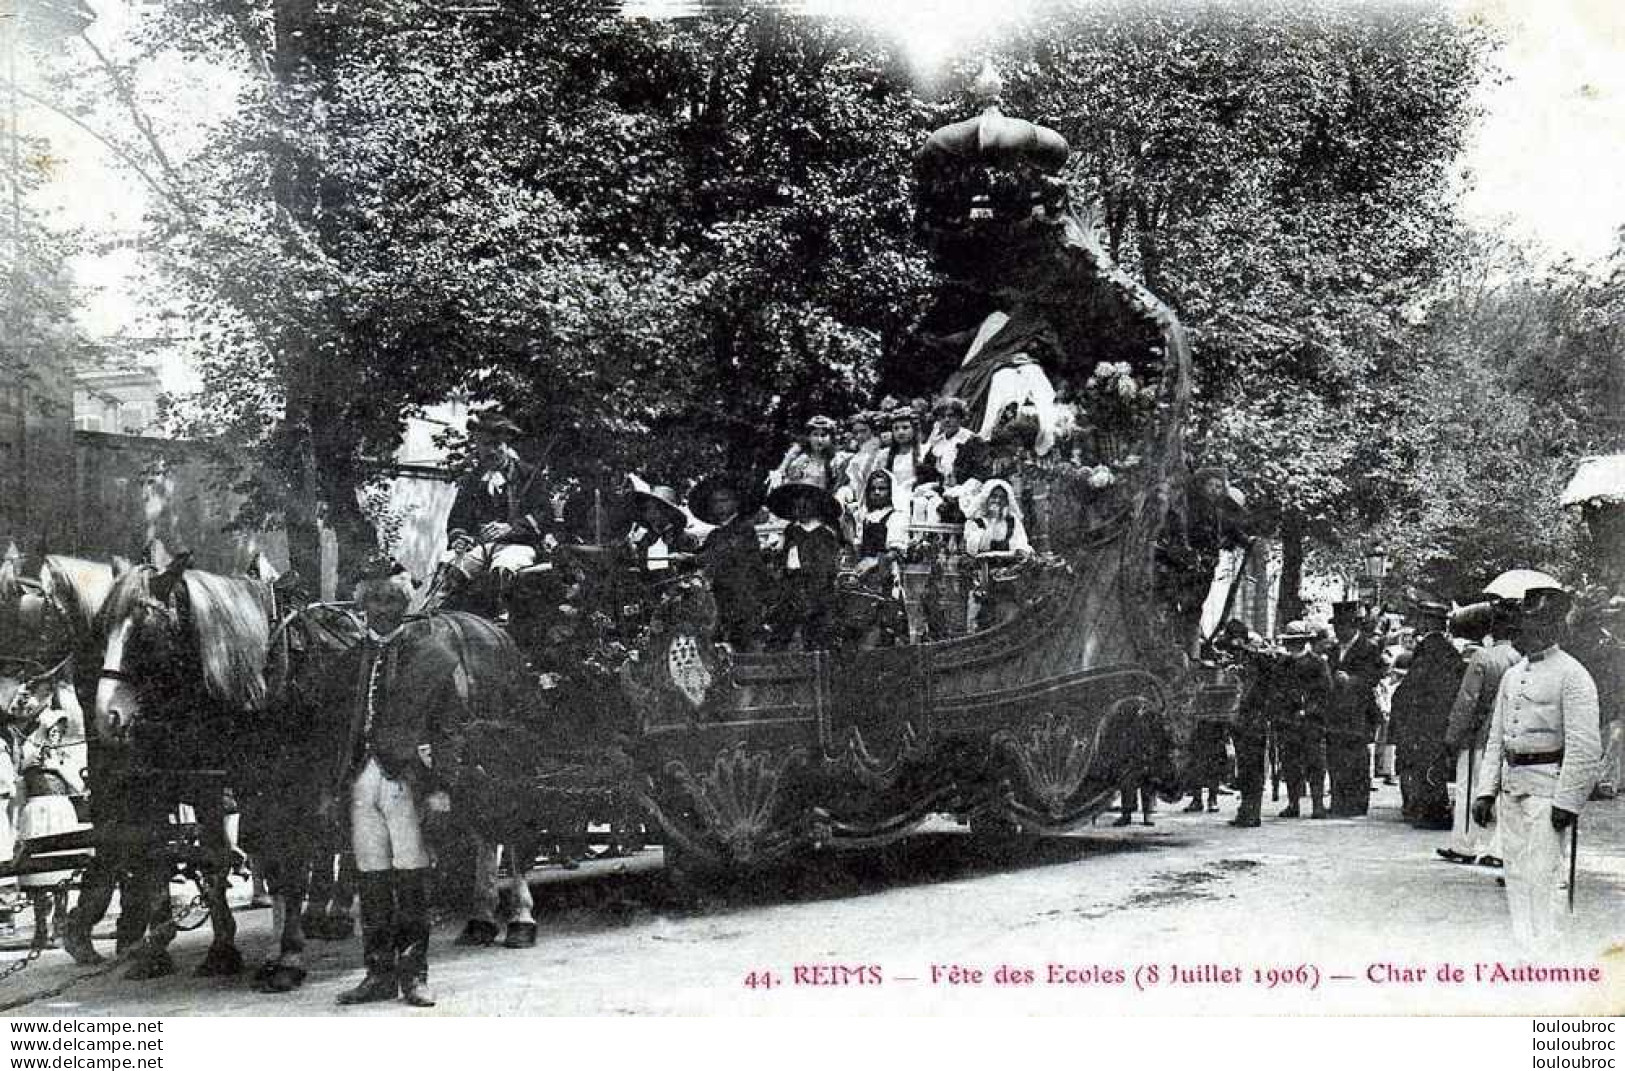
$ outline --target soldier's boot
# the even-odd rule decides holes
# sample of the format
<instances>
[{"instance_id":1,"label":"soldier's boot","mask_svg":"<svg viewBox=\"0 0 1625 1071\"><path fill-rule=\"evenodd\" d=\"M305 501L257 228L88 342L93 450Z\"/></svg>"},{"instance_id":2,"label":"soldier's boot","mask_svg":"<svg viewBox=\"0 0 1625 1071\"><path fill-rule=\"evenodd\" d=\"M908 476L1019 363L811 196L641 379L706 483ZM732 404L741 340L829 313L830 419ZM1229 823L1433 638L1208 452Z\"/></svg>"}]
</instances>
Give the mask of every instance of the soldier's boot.
<instances>
[{"instance_id":1,"label":"soldier's boot","mask_svg":"<svg viewBox=\"0 0 1625 1071\"><path fill-rule=\"evenodd\" d=\"M437 1001L428 986L428 948L431 934L430 903L432 872L429 868L395 871L398 908L395 932L395 947L397 955L401 998L404 1003L416 1007L433 1007Z\"/></svg>"},{"instance_id":2,"label":"soldier's boot","mask_svg":"<svg viewBox=\"0 0 1625 1071\"><path fill-rule=\"evenodd\" d=\"M1278 813L1278 817L1283 818L1297 818L1301 817L1300 805L1300 796L1295 792L1289 793L1289 801L1288 806ZM1318 807L1318 796L1315 803Z\"/></svg>"},{"instance_id":3,"label":"soldier's boot","mask_svg":"<svg viewBox=\"0 0 1625 1071\"><path fill-rule=\"evenodd\" d=\"M358 880L365 975L357 986L340 994L336 1002L342 1006L392 1000L398 995L399 987L397 968L395 886L393 871L361 872Z\"/></svg>"},{"instance_id":4,"label":"soldier's boot","mask_svg":"<svg viewBox=\"0 0 1625 1071\"><path fill-rule=\"evenodd\" d=\"M1328 812L1324 804L1321 793L1316 792L1312 794L1312 808L1310 816L1313 819L1324 819L1328 817Z\"/></svg>"}]
</instances>

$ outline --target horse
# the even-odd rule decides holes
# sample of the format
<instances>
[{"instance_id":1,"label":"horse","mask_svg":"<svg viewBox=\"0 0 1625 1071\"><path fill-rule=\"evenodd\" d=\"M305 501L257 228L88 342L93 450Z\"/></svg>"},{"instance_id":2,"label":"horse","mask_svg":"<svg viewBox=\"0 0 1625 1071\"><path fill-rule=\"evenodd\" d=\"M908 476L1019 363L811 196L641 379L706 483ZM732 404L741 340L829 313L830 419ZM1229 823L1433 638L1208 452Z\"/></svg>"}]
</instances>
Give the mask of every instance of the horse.
<instances>
[{"instance_id":1,"label":"horse","mask_svg":"<svg viewBox=\"0 0 1625 1071\"><path fill-rule=\"evenodd\" d=\"M297 988L304 981L302 906L313 865L331 857L331 816L351 761L358 676L343 669L364 632L364 623L349 610L325 603L306 607L273 626L269 590L259 581L192 570L179 560L166 569L140 566L121 576L103 611L107 638L94 715L96 736L155 765L221 769L240 795L245 841L265 866L276 904L277 950L255 976L259 989L277 993ZM395 688L419 689L444 683L424 676L450 671L458 676L466 708L498 731L474 734L473 757L453 789L458 831L481 835L489 844L512 843L521 940L535 941L522 865L534 857L537 840L509 784L488 772L510 755L524 664L510 638L491 622L470 614L447 612L408 620L396 638L406 655ZM232 927L222 928L217 922L215 939L198 973L208 975L241 969ZM164 948L173 930L159 923L135 976L152 976L174 969ZM192 792L207 840L219 802L209 792ZM219 874L226 859L222 845L209 843L204 864L209 875ZM390 685L374 701L390 702ZM170 785L164 802L179 796ZM224 882L208 882L212 895Z\"/></svg>"},{"instance_id":2,"label":"horse","mask_svg":"<svg viewBox=\"0 0 1625 1071\"><path fill-rule=\"evenodd\" d=\"M160 851L168 812L178 803L190 803L196 811L202 852L196 862L214 933L209 950L196 972L200 977L239 973L244 963L235 946L235 924L226 897L232 850L226 836L225 785L232 774L253 768L258 759L238 729L243 712L260 708L265 696L263 669L270 628L271 598L269 584L245 577L227 577L191 569L184 554L164 567L138 565L119 575L102 609L104 645L93 715L93 736L103 754L105 777L97 782L97 796L112 799L116 821L98 831L98 850L105 843L122 853L137 885L150 895L147 942L138 948L127 978L155 978L175 970L166 948L176 932L168 908L168 872ZM75 917L68 933L70 951L81 962L95 960L86 925Z\"/></svg>"},{"instance_id":3,"label":"horse","mask_svg":"<svg viewBox=\"0 0 1625 1071\"><path fill-rule=\"evenodd\" d=\"M41 561L37 577L24 576L14 555L0 561L0 671L41 680L46 673L70 681L83 711L93 708L101 652L100 611L118 576L130 567L128 562L116 557L107 563L64 555L46 555ZM106 912L116 886L122 907L115 932L120 951L139 942L146 931L152 882L133 882L127 865L133 857L133 847L121 843L118 835L123 826L117 794L100 789L115 776L99 746L90 748L91 811L100 847L81 878L79 903L62 928L65 948L82 964L101 961L89 940L90 930Z\"/></svg>"},{"instance_id":4,"label":"horse","mask_svg":"<svg viewBox=\"0 0 1625 1071\"><path fill-rule=\"evenodd\" d=\"M473 845L474 894L472 915L458 943L484 945L495 940L499 851L506 848L511 866L510 890L514 912L505 942L510 948L534 945L536 929L525 867L537 854L542 836L524 790L536 744L516 715L524 710L525 662L508 634L483 617L459 610L409 618L390 642L399 653L394 677L383 681L371 701L385 705L405 695L443 687L448 670L456 679L457 708L444 714L462 761L453 786L454 807L447 829L437 830L443 848L446 832L470 839ZM355 655L366 631L364 622L346 607L314 603L279 624L266 670L272 710L284 732L264 768L284 771L282 783L271 787L280 808L250 816L258 837L281 844L268 850L279 859L273 890L278 899L278 953L261 971L262 989L277 992L297 987L303 980L302 956L305 922L299 910L312 860L289 852L289 846L310 841L303 831L339 804L356 745L359 659ZM314 772L317 783L301 791L290 780Z\"/></svg>"}]
</instances>

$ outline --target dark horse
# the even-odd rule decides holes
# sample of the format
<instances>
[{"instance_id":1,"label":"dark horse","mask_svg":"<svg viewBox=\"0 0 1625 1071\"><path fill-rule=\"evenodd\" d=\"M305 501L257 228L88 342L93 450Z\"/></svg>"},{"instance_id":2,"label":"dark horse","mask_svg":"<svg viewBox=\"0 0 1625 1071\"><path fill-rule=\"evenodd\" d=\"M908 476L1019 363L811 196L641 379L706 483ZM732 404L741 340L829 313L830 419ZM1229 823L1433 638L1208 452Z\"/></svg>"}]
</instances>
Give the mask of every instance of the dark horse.
<instances>
[{"instance_id":1,"label":"dark horse","mask_svg":"<svg viewBox=\"0 0 1625 1071\"><path fill-rule=\"evenodd\" d=\"M130 754L138 767L156 772L150 783L127 779L120 786L133 800L130 809L155 824L183 794L198 808L211 893L218 890L215 939L199 973L234 971L242 966L223 899L226 850L210 838L219 801L210 781L174 774L179 771L220 770L239 796L245 843L264 866L277 905L278 949L256 976L260 989L288 991L304 982L302 917L312 866L330 858L335 820L358 731L357 647L365 628L347 609L321 603L301 610L274 627L270 588L258 581L189 569L179 560L164 570L141 566L121 576L104 610L106 642L94 718L97 736ZM458 698L444 713L455 736L469 728L468 758L452 792L458 830L476 830L514 796L479 758L491 750L478 741L512 741L510 714L519 708L524 664L511 640L496 625L470 614L446 613L409 620L392 640L400 670L373 699L386 704L395 696L449 688ZM166 918L156 919L141 973L151 974L173 969L164 949L174 932ZM504 729L490 734L476 731L486 720ZM517 819L506 814L494 820L499 830Z\"/></svg>"},{"instance_id":2,"label":"dark horse","mask_svg":"<svg viewBox=\"0 0 1625 1071\"><path fill-rule=\"evenodd\" d=\"M0 564L0 671L20 679L44 673L71 680L82 710L93 709L102 648L99 616L118 575L130 566L119 558L108 563L52 554L42 559L36 578L23 575L13 557ZM89 758L90 807L100 848L81 878L79 904L64 929L65 945L79 962L99 961L87 935L108 907L117 886L122 906L116 931L119 949L131 947L143 938L152 909L150 898L156 887L152 880L133 880L132 866L147 864L151 859L121 835L127 827L118 794L101 788L117 777L117 755L108 753L92 739Z\"/></svg>"},{"instance_id":3,"label":"dark horse","mask_svg":"<svg viewBox=\"0 0 1625 1071\"><path fill-rule=\"evenodd\" d=\"M235 773L254 768L259 758L239 728L243 712L261 709L265 698L263 670L270 628L271 592L264 582L188 569L184 555L162 570L148 564L132 568L118 577L101 613L105 640L93 716L94 736L105 761L95 794L110 798L118 821L98 830L98 843L116 843L149 900L148 937L126 977L156 977L174 970L166 948L176 932L168 902L168 874L161 852L168 813L182 801L195 807L201 852L195 861L213 926L213 942L197 973L205 976L237 973L243 962L235 947L235 925L226 898L231 852L225 833L225 786ZM88 948L88 925L70 925L70 952L81 942Z\"/></svg>"},{"instance_id":4,"label":"dark horse","mask_svg":"<svg viewBox=\"0 0 1625 1071\"><path fill-rule=\"evenodd\" d=\"M343 606L316 603L288 616L273 633L267 671L274 733L259 732L262 776L245 803L245 836L268 867L271 891L277 899L279 927L276 954L257 974L262 991L288 992L303 983L304 924L301 911L312 869L326 863L323 831L332 829L332 816L347 805L346 783L361 741L360 646L367 630L361 618ZM437 720L436 769L451 777L453 806L448 828L430 831L443 848L446 832L474 839L477 891L493 889L495 844L508 844L515 871L514 896L522 915L510 926L510 944L535 941L523 864L536 856L540 837L524 806L529 737L512 716L523 709L524 662L509 636L490 621L470 613L445 612L408 619L390 639L392 671L379 680L369 699L381 710L407 696L438 695ZM489 913L491 905L475 902L476 912Z\"/></svg>"}]
</instances>

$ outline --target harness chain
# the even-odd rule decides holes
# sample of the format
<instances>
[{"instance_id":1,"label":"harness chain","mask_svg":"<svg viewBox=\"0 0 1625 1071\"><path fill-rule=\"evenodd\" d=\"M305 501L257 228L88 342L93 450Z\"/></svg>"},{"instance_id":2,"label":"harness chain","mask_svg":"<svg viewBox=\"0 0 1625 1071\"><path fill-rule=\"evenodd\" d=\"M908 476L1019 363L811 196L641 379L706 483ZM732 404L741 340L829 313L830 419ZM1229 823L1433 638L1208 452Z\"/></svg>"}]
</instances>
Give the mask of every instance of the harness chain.
<instances>
[{"instance_id":1,"label":"harness chain","mask_svg":"<svg viewBox=\"0 0 1625 1071\"><path fill-rule=\"evenodd\" d=\"M36 1002L58 996L86 981L101 977L115 970L144 949L147 943L143 940L135 943L94 969L74 976L55 986L0 1004L0 1014L8 1013ZM210 918L210 909L206 898L201 891L177 913L171 903L171 923L179 931L194 931ZM45 950L32 947L25 957L0 969L0 982L4 982L25 970L39 959ZM81 868L59 883L53 891L65 891L80 878L83 872ZM182 919L201 906L203 911L197 921L182 925Z\"/></svg>"}]
</instances>

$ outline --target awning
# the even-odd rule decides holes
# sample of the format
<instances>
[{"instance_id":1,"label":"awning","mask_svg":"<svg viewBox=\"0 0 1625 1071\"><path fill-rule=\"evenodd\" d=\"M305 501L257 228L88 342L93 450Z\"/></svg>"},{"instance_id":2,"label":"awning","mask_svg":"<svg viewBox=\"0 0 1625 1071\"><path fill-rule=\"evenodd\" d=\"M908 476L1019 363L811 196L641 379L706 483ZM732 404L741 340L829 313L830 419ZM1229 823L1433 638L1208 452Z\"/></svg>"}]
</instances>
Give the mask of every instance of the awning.
<instances>
[{"instance_id":1,"label":"awning","mask_svg":"<svg viewBox=\"0 0 1625 1071\"><path fill-rule=\"evenodd\" d=\"M1625 454L1593 456L1582 459L1579 468L1563 493L1560 502L1562 507L1599 503L1618 504L1625 503Z\"/></svg>"}]
</instances>

